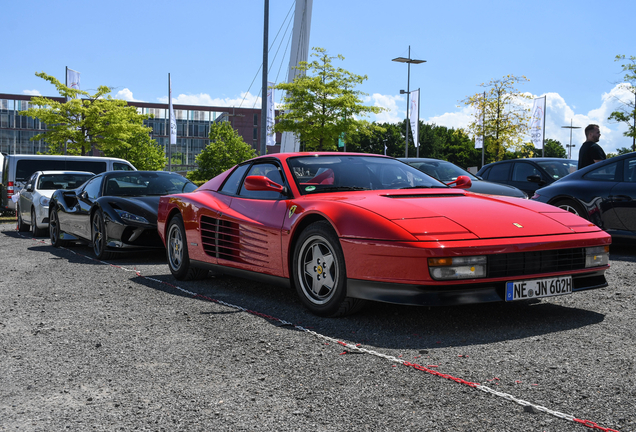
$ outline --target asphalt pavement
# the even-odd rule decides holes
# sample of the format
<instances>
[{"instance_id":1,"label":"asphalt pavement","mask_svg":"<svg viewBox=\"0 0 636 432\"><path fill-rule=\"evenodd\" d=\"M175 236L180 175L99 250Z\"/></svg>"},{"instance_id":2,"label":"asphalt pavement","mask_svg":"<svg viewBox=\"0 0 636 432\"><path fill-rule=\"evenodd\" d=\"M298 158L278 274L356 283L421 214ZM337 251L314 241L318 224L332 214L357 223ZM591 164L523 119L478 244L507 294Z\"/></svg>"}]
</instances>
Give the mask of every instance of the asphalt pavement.
<instances>
[{"instance_id":1,"label":"asphalt pavement","mask_svg":"<svg viewBox=\"0 0 636 432\"><path fill-rule=\"evenodd\" d=\"M80 245L56 250L45 237L34 239L15 230L15 224L0 224L0 431L126 430L155 431L333 431L350 430L395 431L586 431L595 426L599 430L636 431L636 288L636 246L613 247L607 288L531 302L499 303L438 308L412 307L375 303L353 316L334 319L316 317L305 310L293 291L232 277L209 278L198 282L177 282L171 275L162 252L126 254L105 263L94 260L91 249Z\"/></svg>"}]
</instances>

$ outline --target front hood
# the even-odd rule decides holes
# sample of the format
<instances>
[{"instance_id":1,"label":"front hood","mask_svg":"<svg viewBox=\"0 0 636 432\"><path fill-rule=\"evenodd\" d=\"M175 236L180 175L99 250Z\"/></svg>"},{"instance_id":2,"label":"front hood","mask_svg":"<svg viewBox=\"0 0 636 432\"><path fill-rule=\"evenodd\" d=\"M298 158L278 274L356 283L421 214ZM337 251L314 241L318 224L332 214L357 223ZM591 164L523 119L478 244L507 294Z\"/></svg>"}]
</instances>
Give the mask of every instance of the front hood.
<instances>
[{"instance_id":1,"label":"front hood","mask_svg":"<svg viewBox=\"0 0 636 432\"><path fill-rule=\"evenodd\" d=\"M392 221L406 230L420 240L463 239L477 238L481 239L515 237L537 236L597 231L597 227L584 219L549 205L516 198L483 196L459 191L438 190L418 192L403 191L396 193L359 196L362 199L348 200L349 204L364 208Z\"/></svg>"}]
</instances>

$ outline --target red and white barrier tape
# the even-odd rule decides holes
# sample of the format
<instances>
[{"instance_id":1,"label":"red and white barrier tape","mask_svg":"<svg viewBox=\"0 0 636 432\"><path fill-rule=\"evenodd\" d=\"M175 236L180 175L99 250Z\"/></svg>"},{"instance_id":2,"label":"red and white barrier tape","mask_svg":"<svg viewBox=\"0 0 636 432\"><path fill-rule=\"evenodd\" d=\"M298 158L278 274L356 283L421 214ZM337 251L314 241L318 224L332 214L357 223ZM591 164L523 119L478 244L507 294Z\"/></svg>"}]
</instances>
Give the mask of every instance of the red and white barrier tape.
<instances>
[{"instance_id":1,"label":"red and white barrier tape","mask_svg":"<svg viewBox=\"0 0 636 432\"><path fill-rule=\"evenodd\" d=\"M538 411L566 420L572 421L593 429L606 432L620 432L615 429L603 427L592 421L579 419L572 415L553 410L518 398L510 394L497 391L489 387L431 369L431 365L427 367L372 350L362 348L361 344L352 344L343 342L281 319L220 300L211 298L201 294L187 290L176 285L154 278L143 276L137 269L130 269L97 259L77 252L67 248L61 248L79 256L113 267L129 272L133 272L138 276L145 279L169 286L193 297L219 304L234 309L277 322L281 325L289 326L323 340L343 346L349 350L371 355L424 372L463 384L475 389L497 396L525 407L531 407ZM33 238L33 240L46 244L51 244L44 241ZM24 238L28 237L19 234Z\"/></svg>"}]
</instances>

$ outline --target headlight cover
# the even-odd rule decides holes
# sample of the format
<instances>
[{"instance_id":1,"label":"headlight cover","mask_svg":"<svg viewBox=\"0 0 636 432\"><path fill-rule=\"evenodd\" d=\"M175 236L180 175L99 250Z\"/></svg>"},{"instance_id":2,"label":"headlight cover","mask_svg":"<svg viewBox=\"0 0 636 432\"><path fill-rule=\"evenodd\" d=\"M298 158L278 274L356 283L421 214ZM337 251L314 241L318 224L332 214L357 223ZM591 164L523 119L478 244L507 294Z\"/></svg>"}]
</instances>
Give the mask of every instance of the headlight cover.
<instances>
[{"instance_id":1,"label":"headlight cover","mask_svg":"<svg viewBox=\"0 0 636 432\"><path fill-rule=\"evenodd\" d=\"M428 258L429 273L434 280L451 280L481 278L486 277L487 261L487 256L468 256L464 257L455 257L433 258Z\"/></svg>"},{"instance_id":2,"label":"headlight cover","mask_svg":"<svg viewBox=\"0 0 636 432\"><path fill-rule=\"evenodd\" d=\"M46 207L48 207L50 200L50 198L45 196L41 196L39 201L41 206Z\"/></svg>"},{"instance_id":3,"label":"headlight cover","mask_svg":"<svg viewBox=\"0 0 636 432\"><path fill-rule=\"evenodd\" d=\"M149 221L145 218L141 216L136 215L125 210L118 209L114 209L122 220L137 223L149 224Z\"/></svg>"},{"instance_id":4,"label":"headlight cover","mask_svg":"<svg viewBox=\"0 0 636 432\"><path fill-rule=\"evenodd\" d=\"M609 261L609 245L604 246L590 247L586 248L586 257L585 268L602 266L608 265Z\"/></svg>"}]
</instances>

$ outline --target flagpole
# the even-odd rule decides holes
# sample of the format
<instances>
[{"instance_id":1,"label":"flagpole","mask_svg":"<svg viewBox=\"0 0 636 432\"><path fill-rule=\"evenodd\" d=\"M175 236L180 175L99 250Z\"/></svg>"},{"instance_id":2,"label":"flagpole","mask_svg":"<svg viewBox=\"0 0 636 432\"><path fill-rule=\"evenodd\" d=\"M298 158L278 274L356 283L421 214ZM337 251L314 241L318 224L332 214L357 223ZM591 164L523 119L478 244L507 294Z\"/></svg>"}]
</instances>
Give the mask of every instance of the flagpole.
<instances>
[{"instance_id":1,"label":"flagpole","mask_svg":"<svg viewBox=\"0 0 636 432\"><path fill-rule=\"evenodd\" d=\"M171 169L171 150L172 118L172 110L170 109L171 101L171 84L170 73L168 74L169 82L169 106L168 110L169 114L168 135L167 143L168 149L168 170L170 173Z\"/></svg>"},{"instance_id":2,"label":"flagpole","mask_svg":"<svg viewBox=\"0 0 636 432\"><path fill-rule=\"evenodd\" d=\"M545 157L545 122L547 106L547 96L544 96L543 112L543 116L542 139L542 157Z\"/></svg>"},{"instance_id":3,"label":"flagpole","mask_svg":"<svg viewBox=\"0 0 636 432\"><path fill-rule=\"evenodd\" d=\"M416 156L418 159L419 157L419 149L421 145L419 141L419 129L420 109L420 88L418 88L418 104L417 121L417 125L416 129L418 132L418 136L413 138L416 143L417 143Z\"/></svg>"},{"instance_id":4,"label":"flagpole","mask_svg":"<svg viewBox=\"0 0 636 432\"><path fill-rule=\"evenodd\" d=\"M65 69L65 85L68 89L68 66L66 66ZM64 155L67 155L67 147L68 139L67 139L64 144ZM67 96L66 101L67 103L69 99L69 98Z\"/></svg>"},{"instance_id":5,"label":"flagpole","mask_svg":"<svg viewBox=\"0 0 636 432\"><path fill-rule=\"evenodd\" d=\"M485 117L486 99L485 92L484 90L483 98L482 119L482 162L481 166L482 168L485 164Z\"/></svg>"},{"instance_id":6,"label":"flagpole","mask_svg":"<svg viewBox=\"0 0 636 432\"><path fill-rule=\"evenodd\" d=\"M265 155L267 152L266 142L267 136L267 102L268 72L268 33L269 11L269 0L264 0L264 25L263 48L262 82L262 89L261 93L262 97L261 112L261 136L259 148L260 150L260 155Z\"/></svg>"}]
</instances>

